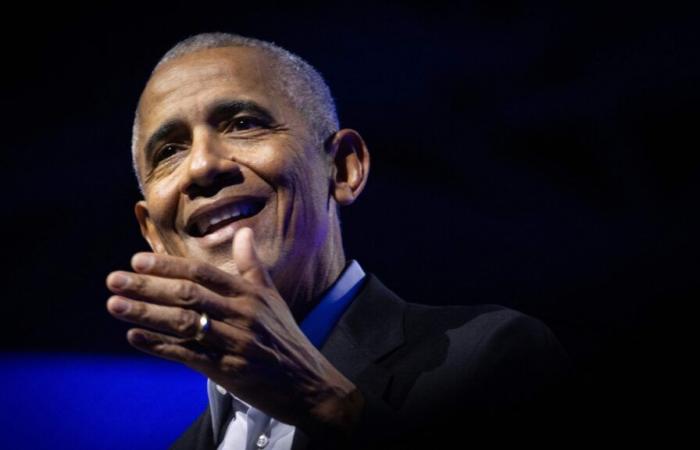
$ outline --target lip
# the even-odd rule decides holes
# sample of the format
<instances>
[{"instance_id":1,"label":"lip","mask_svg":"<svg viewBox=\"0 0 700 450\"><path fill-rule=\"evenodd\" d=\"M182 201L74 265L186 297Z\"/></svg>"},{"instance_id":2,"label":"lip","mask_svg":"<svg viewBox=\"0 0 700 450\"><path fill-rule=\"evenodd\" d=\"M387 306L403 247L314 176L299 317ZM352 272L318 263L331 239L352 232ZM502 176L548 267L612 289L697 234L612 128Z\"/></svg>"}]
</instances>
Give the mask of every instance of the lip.
<instances>
[{"instance_id":1,"label":"lip","mask_svg":"<svg viewBox=\"0 0 700 450\"><path fill-rule=\"evenodd\" d=\"M184 229L188 236L202 243L211 245L219 243L231 238L235 232L236 229L242 226L241 222L246 222L250 219L258 215L267 205L267 198L259 196L229 196L201 206L195 209L186 220ZM263 206L251 216L242 217L238 218L224 226L202 236L199 236L192 232L196 227L198 220L207 216L214 216L219 212L241 203L255 203Z\"/></svg>"}]
</instances>

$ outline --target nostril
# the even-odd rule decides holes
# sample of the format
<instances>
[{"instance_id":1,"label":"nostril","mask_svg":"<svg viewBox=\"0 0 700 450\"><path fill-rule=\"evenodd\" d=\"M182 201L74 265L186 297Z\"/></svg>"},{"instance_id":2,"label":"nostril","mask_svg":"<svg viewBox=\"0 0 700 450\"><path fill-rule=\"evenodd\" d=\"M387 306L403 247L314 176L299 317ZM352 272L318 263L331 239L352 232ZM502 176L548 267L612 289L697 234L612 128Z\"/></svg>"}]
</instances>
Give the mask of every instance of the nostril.
<instances>
[{"instance_id":1,"label":"nostril","mask_svg":"<svg viewBox=\"0 0 700 450\"><path fill-rule=\"evenodd\" d=\"M203 179L192 180L189 185L185 187L184 193L191 199L199 197L212 197L215 195L222 189L229 186L242 183L244 179L239 167L234 170L216 173L214 176Z\"/></svg>"}]
</instances>

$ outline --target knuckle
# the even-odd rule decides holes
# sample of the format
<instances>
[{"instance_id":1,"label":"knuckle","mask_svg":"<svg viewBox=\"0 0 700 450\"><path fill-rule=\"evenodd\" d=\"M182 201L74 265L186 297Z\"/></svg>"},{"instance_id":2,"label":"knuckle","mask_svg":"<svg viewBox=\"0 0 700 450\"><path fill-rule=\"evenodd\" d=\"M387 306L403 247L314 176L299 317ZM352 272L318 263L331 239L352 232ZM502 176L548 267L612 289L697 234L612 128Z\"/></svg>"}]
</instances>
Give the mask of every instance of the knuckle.
<instances>
[{"instance_id":1,"label":"knuckle","mask_svg":"<svg viewBox=\"0 0 700 450\"><path fill-rule=\"evenodd\" d=\"M147 290L148 286L147 280L142 276L136 275L132 275L131 277L133 281L132 282L132 289L135 291L139 292L143 292Z\"/></svg>"},{"instance_id":2,"label":"knuckle","mask_svg":"<svg viewBox=\"0 0 700 450\"><path fill-rule=\"evenodd\" d=\"M148 312L144 304L140 302L132 302L129 312L132 317L137 318L144 319L148 319Z\"/></svg>"},{"instance_id":3,"label":"knuckle","mask_svg":"<svg viewBox=\"0 0 700 450\"><path fill-rule=\"evenodd\" d=\"M254 346L254 342L252 338L248 336L238 339L235 346L237 353L246 354L251 352Z\"/></svg>"},{"instance_id":4,"label":"knuckle","mask_svg":"<svg viewBox=\"0 0 700 450\"><path fill-rule=\"evenodd\" d=\"M208 268L202 262L198 262L189 266L189 277L195 280L200 280L205 281L208 277Z\"/></svg>"},{"instance_id":5,"label":"knuckle","mask_svg":"<svg viewBox=\"0 0 700 450\"><path fill-rule=\"evenodd\" d=\"M197 301L197 287L194 283L187 281L183 281L178 284L177 291L176 295L182 303L189 306L194 305Z\"/></svg>"},{"instance_id":6,"label":"knuckle","mask_svg":"<svg viewBox=\"0 0 700 450\"><path fill-rule=\"evenodd\" d=\"M196 329L196 322L195 313L183 309L178 312L175 319L174 325L175 331L179 334L183 335L187 335L194 334Z\"/></svg>"},{"instance_id":7,"label":"knuckle","mask_svg":"<svg viewBox=\"0 0 700 450\"><path fill-rule=\"evenodd\" d=\"M238 322L241 328L245 330L250 330L254 329L255 325L255 319L252 317L245 316L238 319Z\"/></svg>"},{"instance_id":8,"label":"knuckle","mask_svg":"<svg viewBox=\"0 0 700 450\"><path fill-rule=\"evenodd\" d=\"M222 273L216 268L204 262L197 262L189 267L189 278L196 281L198 283L218 291L228 293L229 289L228 283L226 281L226 277L222 277Z\"/></svg>"},{"instance_id":9,"label":"knuckle","mask_svg":"<svg viewBox=\"0 0 700 450\"><path fill-rule=\"evenodd\" d=\"M247 360L243 358L232 356L223 357L220 363L222 371L229 373L234 373L238 375L244 374L249 369L249 365Z\"/></svg>"},{"instance_id":10,"label":"knuckle","mask_svg":"<svg viewBox=\"0 0 700 450\"><path fill-rule=\"evenodd\" d=\"M236 308L238 312L242 319L250 321L254 321L257 314L257 305L247 297L239 299L236 303Z\"/></svg>"}]
</instances>

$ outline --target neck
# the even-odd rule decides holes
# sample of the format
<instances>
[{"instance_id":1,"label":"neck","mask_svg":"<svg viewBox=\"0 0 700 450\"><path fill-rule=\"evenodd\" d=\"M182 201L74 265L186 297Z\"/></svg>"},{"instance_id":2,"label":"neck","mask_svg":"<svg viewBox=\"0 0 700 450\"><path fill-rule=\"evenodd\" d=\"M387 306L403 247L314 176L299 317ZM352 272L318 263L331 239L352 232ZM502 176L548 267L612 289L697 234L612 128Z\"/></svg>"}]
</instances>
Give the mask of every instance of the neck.
<instances>
[{"instance_id":1,"label":"neck","mask_svg":"<svg viewBox=\"0 0 700 450\"><path fill-rule=\"evenodd\" d=\"M338 279L346 264L339 224L333 223L322 244L308 261L295 261L293 266L296 269L289 283L279 283L278 287L283 297L288 303L295 319L299 324L304 318L319 302L323 293ZM282 289L282 284L289 286Z\"/></svg>"}]
</instances>

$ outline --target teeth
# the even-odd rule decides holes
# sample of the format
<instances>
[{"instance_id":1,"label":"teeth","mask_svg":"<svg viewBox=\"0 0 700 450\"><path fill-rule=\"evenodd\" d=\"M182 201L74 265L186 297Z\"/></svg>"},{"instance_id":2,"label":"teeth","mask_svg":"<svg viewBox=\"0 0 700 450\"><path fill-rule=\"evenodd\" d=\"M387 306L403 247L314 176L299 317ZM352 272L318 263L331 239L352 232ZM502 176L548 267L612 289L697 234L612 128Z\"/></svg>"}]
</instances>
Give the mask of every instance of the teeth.
<instances>
[{"instance_id":1,"label":"teeth","mask_svg":"<svg viewBox=\"0 0 700 450\"><path fill-rule=\"evenodd\" d=\"M247 202L245 203L232 205L220 210L216 211L214 215L210 216L205 216L199 219L196 224L200 235L204 235L208 228L225 220L242 216L246 216L251 214L253 210L253 205Z\"/></svg>"}]
</instances>

